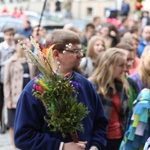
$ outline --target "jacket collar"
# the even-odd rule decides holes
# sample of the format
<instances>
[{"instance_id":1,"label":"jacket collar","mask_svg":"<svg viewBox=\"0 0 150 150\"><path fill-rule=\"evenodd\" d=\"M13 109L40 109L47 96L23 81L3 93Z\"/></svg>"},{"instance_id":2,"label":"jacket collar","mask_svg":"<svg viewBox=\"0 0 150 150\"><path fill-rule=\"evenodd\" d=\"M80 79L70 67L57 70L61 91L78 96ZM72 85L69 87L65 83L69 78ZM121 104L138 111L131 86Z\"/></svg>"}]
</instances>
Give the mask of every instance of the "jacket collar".
<instances>
[{"instance_id":1,"label":"jacket collar","mask_svg":"<svg viewBox=\"0 0 150 150\"><path fill-rule=\"evenodd\" d=\"M13 42L12 41L12 46L9 46L7 42L5 40L3 43L4 49L13 49L14 51L14 47L15 47Z\"/></svg>"}]
</instances>

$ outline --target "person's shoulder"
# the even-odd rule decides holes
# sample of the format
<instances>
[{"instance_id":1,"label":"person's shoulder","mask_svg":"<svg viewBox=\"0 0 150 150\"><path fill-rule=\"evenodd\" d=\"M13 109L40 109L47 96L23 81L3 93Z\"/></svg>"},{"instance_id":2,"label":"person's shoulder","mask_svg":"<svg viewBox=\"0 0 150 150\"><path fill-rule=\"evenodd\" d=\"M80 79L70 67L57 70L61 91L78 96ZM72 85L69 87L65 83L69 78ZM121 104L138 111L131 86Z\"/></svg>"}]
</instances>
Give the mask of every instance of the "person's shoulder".
<instances>
[{"instance_id":1,"label":"person's shoulder","mask_svg":"<svg viewBox=\"0 0 150 150\"><path fill-rule=\"evenodd\" d=\"M6 42L4 41L2 42L0 42L0 51L3 50L2 47L3 49Z\"/></svg>"},{"instance_id":2,"label":"person's shoulder","mask_svg":"<svg viewBox=\"0 0 150 150\"><path fill-rule=\"evenodd\" d=\"M132 78L129 76L128 75L127 80L129 84L129 86L130 86L137 89L138 86L136 80ZM136 77L136 79L137 79L137 78Z\"/></svg>"},{"instance_id":3,"label":"person's shoulder","mask_svg":"<svg viewBox=\"0 0 150 150\"><path fill-rule=\"evenodd\" d=\"M36 76L29 82L28 83L25 87L24 86L23 92L30 94L32 94L33 96L32 90L33 92L34 84L36 84L35 80L38 78L40 78L41 74L40 74Z\"/></svg>"},{"instance_id":4,"label":"person's shoulder","mask_svg":"<svg viewBox=\"0 0 150 150\"><path fill-rule=\"evenodd\" d=\"M135 80L131 77L134 75L136 74L134 74L132 75L127 77L127 81L130 83L135 83Z\"/></svg>"},{"instance_id":5,"label":"person's shoulder","mask_svg":"<svg viewBox=\"0 0 150 150\"><path fill-rule=\"evenodd\" d=\"M75 72L73 72L76 80L87 80L84 76L79 73L78 73L74 71Z\"/></svg>"},{"instance_id":6,"label":"person's shoulder","mask_svg":"<svg viewBox=\"0 0 150 150\"><path fill-rule=\"evenodd\" d=\"M138 76L138 72L136 70L136 72L128 77L132 78L137 77Z\"/></svg>"},{"instance_id":7,"label":"person's shoulder","mask_svg":"<svg viewBox=\"0 0 150 150\"><path fill-rule=\"evenodd\" d=\"M34 78L29 82L28 83L25 87L23 91L29 93L31 93L33 88L33 86L35 82L35 78Z\"/></svg>"},{"instance_id":8,"label":"person's shoulder","mask_svg":"<svg viewBox=\"0 0 150 150\"><path fill-rule=\"evenodd\" d=\"M2 41L1 43L0 41L0 46L5 44L6 42L7 41Z\"/></svg>"},{"instance_id":9,"label":"person's shoulder","mask_svg":"<svg viewBox=\"0 0 150 150\"><path fill-rule=\"evenodd\" d=\"M10 63L14 61L17 61L18 59L18 57L16 53L15 53L11 56L9 56L11 57L6 60L6 63Z\"/></svg>"},{"instance_id":10,"label":"person's shoulder","mask_svg":"<svg viewBox=\"0 0 150 150\"><path fill-rule=\"evenodd\" d=\"M75 78L75 80L80 81L78 82L84 83L91 84L91 83L87 78L80 74L76 72L74 72Z\"/></svg>"},{"instance_id":11,"label":"person's shoulder","mask_svg":"<svg viewBox=\"0 0 150 150\"><path fill-rule=\"evenodd\" d=\"M139 42L139 46L143 45L147 45L145 43L145 41L143 37L141 37Z\"/></svg>"},{"instance_id":12,"label":"person's shoulder","mask_svg":"<svg viewBox=\"0 0 150 150\"><path fill-rule=\"evenodd\" d=\"M80 65L83 66L84 66L89 63L92 63L92 59L91 58L86 56L87 57L83 57L81 60L81 61Z\"/></svg>"}]
</instances>

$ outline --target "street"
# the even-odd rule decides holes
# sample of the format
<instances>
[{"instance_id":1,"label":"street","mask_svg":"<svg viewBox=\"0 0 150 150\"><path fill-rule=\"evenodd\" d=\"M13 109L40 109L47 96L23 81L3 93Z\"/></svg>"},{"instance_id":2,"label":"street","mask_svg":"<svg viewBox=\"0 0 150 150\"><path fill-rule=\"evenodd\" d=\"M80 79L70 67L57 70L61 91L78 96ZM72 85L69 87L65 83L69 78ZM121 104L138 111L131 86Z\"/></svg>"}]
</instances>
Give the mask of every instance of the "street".
<instances>
[{"instance_id":1,"label":"street","mask_svg":"<svg viewBox=\"0 0 150 150\"><path fill-rule=\"evenodd\" d=\"M7 129L7 132L4 134L0 134L0 150L13 150L13 144L12 146L10 136L8 131Z\"/></svg>"}]
</instances>

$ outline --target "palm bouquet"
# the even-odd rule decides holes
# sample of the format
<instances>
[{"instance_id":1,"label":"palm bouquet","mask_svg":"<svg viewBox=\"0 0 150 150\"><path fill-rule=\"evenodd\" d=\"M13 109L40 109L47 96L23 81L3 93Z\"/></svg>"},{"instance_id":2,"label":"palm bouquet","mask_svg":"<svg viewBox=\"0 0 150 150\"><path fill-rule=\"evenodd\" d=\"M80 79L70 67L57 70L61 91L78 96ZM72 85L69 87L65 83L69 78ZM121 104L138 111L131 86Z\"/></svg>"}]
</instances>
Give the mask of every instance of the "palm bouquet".
<instances>
[{"instance_id":1,"label":"palm bouquet","mask_svg":"<svg viewBox=\"0 0 150 150\"><path fill-rule=\"evenodd\" d=\"M56 44L51 45L48 49L45 50L45 53L42 53L41 48L40 50L39 46L31 36L31 42L34 47L35 47L36 51L36 55L27 47L23 44L21 42L21 45L25 53L27 58L35 65L37 66L40 71L42 75L38 76L40 77L35 78L35 83L32 90L34 96L38 99L42 101L46 109L46 114L47 112L48 117L44 116L45 121L46 121L50 131L55 132L61 132L61 133L64 138L69 134L74 142L78 142L77 130L78 131L82 131L83 133L84 129L83 125L81 122L86 116L89 113L87 107L85 107L83 103L77 101L77 97L78 93L77 91L81 86L77 81L73 81L73 75L68 78L69 72L65 75L58 74L53 71L54 69L54 61L53 57L52 50Z\"/></svg>"}]
</instances>

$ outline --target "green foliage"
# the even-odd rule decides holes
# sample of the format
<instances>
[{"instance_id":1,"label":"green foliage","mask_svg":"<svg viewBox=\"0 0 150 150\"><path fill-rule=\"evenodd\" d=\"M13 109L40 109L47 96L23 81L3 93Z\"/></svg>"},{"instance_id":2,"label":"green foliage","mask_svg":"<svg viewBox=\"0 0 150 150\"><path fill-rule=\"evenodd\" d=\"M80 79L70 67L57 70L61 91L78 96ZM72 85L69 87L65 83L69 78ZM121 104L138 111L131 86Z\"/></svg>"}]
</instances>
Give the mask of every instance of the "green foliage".
<instances>
[{"instance_id":1,"label":"green foliage","mask_svg":"<svg viewBox=\"0 0 150 150\"><path fill-rule=\"evenodd\" d=\"M137 0L137 2L142 2L144 0Z\"/></svg>"},{"instance_id":2,"label":"green foliage","mask_svg":"<svg viewBox=\"0 0 150 150\"><path fill-rule=\"evenodd\" d=\"M87 107L85 107L83 103L77 101L77 92L73 86L69 81L71 81L69 79L62 77L64 76L57 75L56 80L51 81L46 85L51 89L49 90L45 90L44 86L41 85L43 91L42 93L36 90L33 90L33 93L35 97L41 100L44 104L46 108L46 112L47 112L49 118L46 118L45 116L45 121L46 121L50 130L51 131L55 132L57 131L61 132L63 137L65 137L67 133L72 134L76 132L77 131L84 131L84 128L81 122L86 116L89 113ZM44 83L46 82L43 76L41 79L43 82ZM38 84L38 79L37 82Z\"/></svg>"},{"instance_id":3,"label":"green foliage","mask_svg":"<svg viewBox=\"0 0 150 150\"><path fill-rule=\"evenodd\" d=\"M36 84L33 85L33 89L32 91L34 96L42 101L46 109L47 115L48 113L48 118L44 117L47 123L50 130L55 132L57 131L61 132L63 137L65 137L67 133L72 134L76 133L77 129L79 131L83 131L84 129L83 124L82 126L81 122L86 116L89 113L87 107L84 106L82 102L78 103L77 98L77 94L78 94L71 82L71 78L66 78L65 76L56 74L53 70L54 70L54 66L53 49L56 44L51 45L49 48L45 49L45 53L42 53L43 50L40 49L39 45L34 38L31 37L31 42L35 48L36 52L36 56L28 47L21 43L22 48L24 51L28 59L35 65L36 65L42 74L39 78L35 79Z\"/></svg>"}]
</instances>

